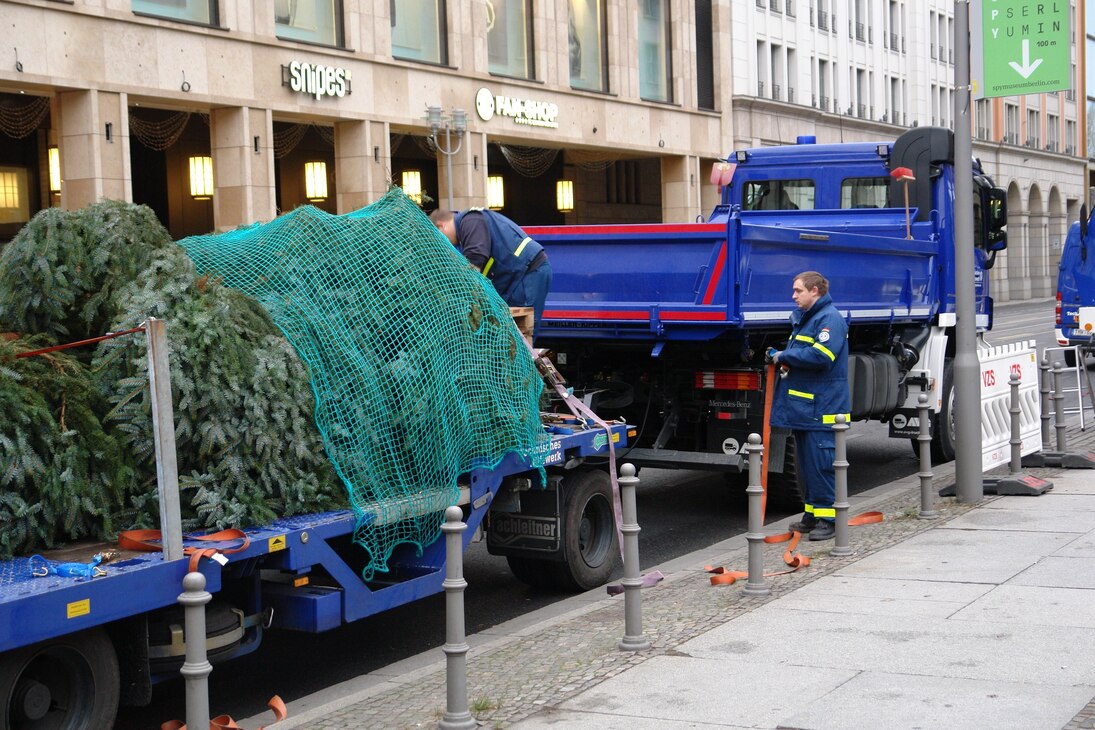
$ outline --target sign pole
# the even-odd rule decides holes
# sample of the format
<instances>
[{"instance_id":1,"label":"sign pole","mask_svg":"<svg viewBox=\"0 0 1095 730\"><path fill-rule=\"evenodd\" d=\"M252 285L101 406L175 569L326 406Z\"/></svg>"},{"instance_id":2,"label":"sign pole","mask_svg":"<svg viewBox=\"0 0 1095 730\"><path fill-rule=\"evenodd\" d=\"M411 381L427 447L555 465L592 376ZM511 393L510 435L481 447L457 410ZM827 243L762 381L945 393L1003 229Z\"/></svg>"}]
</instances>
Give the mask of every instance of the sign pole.
<instances>
[{"instance_id":1,"label":"sign pole","mask_svg":"<svg viewBox=\"0 0 1095 730\"><path fill-rule=\"evenodd\" d=\"M976 309L974 281L972 158L970 110L970 49L969 28L970 0L955 0L955 107L954 111L955 237L956 340L953 386L956 452L956 475L957 495L960 502L975 503L983 500L983 486L981 465L981 436L979 364L976 352Z\"/></svg>"}]
</instances>

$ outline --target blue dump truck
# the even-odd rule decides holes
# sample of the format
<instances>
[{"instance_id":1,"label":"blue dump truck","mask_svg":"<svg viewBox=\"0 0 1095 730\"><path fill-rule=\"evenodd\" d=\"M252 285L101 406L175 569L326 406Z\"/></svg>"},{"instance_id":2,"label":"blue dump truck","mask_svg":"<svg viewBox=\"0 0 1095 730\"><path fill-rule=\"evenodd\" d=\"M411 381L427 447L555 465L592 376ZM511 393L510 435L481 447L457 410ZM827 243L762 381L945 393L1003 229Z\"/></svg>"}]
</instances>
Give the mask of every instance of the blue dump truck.
<instances>
[{"instance_id":1,"label":"blue dump truck","mask_svg":"<svg viewBox=\"0 0 1095 730\"><path fill-rule=\"evenodd\" d=\"M723 162L721 200L705 223L566 226L527 229L548 250L555 276L536 344L551 349L558 369L592 408L603 414L620 415L639 427L639 435L627 458L636 464L741 471L746 435L762 430L765 380L763 354L770 345L782 349L790 330L791 286L795 274L815 269L830 279L832 298L849 323L851 418L888 421L891 437L914 438L918 433L917 395L930 394L935 459L954 458L952 362L955 324L955 179L953 133L944 128L918 127L890 142L819 144L802 137L797 145L738 150ZM973 166L974 251L978 330L991 328L992 306L987 271L1006 244L1006 196L976 160ZM769 449L772 495L800 499L792 441L774 433Z\"/></svg>"},{"instance_id":2,"label":"blue dump truck","mask_svg":"<svg viewBox=\"0 0 1095 730\"><path fill-rule=\"evenodd\" d=\"M1085 355L1090 355L1095 349L1095 244L1092 240L1093 232L1090 226L1090 215L1085 204L1081 209L1079 221L1072 224L1066 237L1059 265L1056 299L1056 338L1059 345L1065 347L1079 346ZM1066 365L1075 366L1075 357L1073 352L1065 352Z\"/></svg>"}]
</instances>

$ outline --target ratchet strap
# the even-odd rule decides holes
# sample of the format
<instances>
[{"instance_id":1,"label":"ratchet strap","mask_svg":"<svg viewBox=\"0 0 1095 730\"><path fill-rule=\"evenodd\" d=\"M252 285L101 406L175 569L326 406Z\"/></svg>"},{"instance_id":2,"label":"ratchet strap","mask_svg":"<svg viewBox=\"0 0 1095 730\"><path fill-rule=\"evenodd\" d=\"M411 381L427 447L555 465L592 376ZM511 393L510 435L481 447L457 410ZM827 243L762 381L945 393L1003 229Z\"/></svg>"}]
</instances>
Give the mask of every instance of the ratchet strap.
<instances>
[{"instance_id":1,"label":"ratchet strap","mask_svg":"<svg viewBox=\"0 0 1095 730\"><path fill-rule=\"evenodd\" d=\"M242 730L241 726L236 723L230 715L221 715L210 719L209 730ZM275 695L268 701L268 706L274 714L276 723L286 719L288 715L284 701L279 696ZM160 730L186 730L187 726L176 719L161 724ZM257 730L264 730L262 727Z\"/></svg>"},{"instance_id":2,"label":"ratchet strap","mask_svg":"<svg viewBox=\"0 0 1095 730\"><path fill-rule=\"evenodd\" d=\"M776 379L776 363L769 363L766 368L766 374L762 432L762 443L765 447L762 453L761 484L763 491L761 498L761 524L763 524L766 511L769 453L769 448L771 432L770 418L773 402Z\"/></svg>"},{"instance_id":3,"label":"ratchet strap","mask_svg":"<svg viewBox=\"0 0 1095 730\"><path fill-rule=\"evenodd\" d=\"M795 531L776 535L766 536L763 541L768 544L778 544L786 542L790 542L783 555L783 560L789 569L767 573L763 577L769 577L792 573L811 564L811 560L809 556L795 554L796 549L802 537L802 533ZM712 586L725 585L731 585L740 579L748 579L748 571L729 571L725 567L708 565L704 567L705 572L711 573L710 582ZM862 513L848 520L848 525L852 526L879 523L884 520L883 512L871 511Z\"/></svg>"},{"instance_id":4,"label":"ratchet strap","mask_svg":"<svg viewBox=\"0 0 1095 730\"><path fill-rule=\"evenodd\" d=\"M228 547L207 547L192 545L184 546L184 554L190 556L189 571L196 571L202 557L212 557L217 554L232 554L246 549L250 543L250 537L241 530L233 528L202 535L185 535L183 539L204 542L235 542L235 545ZM143 529L119 532L118 541L119 547L130 550L149 552L159 552L163 549L161 531L152 529Z\"/></svg>"}]
</instances>

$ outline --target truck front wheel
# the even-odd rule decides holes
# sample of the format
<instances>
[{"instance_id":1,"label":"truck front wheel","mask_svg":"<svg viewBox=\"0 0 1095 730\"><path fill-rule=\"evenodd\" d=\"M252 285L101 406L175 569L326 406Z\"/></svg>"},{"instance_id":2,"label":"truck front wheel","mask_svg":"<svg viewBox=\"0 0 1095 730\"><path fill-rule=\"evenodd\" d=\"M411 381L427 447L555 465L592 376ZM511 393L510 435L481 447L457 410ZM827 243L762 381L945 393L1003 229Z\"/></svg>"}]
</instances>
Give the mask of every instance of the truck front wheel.
<instances>
[{"instance_id":1,"label":"truck front wheel","mask_svg":"<svg viewBox=\"0 0 1095 730\"><path fill-rule=\"evenodd\" d=\"M3 699L3 713L0 717L0 730L42 730L55 728L67 730L95 730L112 727L117 711L120 686L118 663L113 645L101 630L91 630L10 651L0 658L0 695Z\"/></svg>"},{"instance_id":2,"label":"truck front wheel","mask_svg":"<svg viewBox=\"0 0 1095 730\"><path fill-rule=\"evenodd\" d=\"M955 433L956 427L954 418L953 359L947 359L944 367L943 388L941 402L941 410L934 417L931 448L933 465L952 461L955 457Z\"/></svg>"},{"instance_id":3,"label":"truck front wheel","mask_svg":"<svg viewBox=\"0 0 1095 730\"><path fill-rule=\"evenodd\" d=\"M562 484L565 499L563 529L565 562L554 564L556 588L568 591L584 591L603 585L609 580L618 562L619 550L613 506L612 486L608 474L602 471L586 470L567 477Z\"/></svg>"}]
</instances>

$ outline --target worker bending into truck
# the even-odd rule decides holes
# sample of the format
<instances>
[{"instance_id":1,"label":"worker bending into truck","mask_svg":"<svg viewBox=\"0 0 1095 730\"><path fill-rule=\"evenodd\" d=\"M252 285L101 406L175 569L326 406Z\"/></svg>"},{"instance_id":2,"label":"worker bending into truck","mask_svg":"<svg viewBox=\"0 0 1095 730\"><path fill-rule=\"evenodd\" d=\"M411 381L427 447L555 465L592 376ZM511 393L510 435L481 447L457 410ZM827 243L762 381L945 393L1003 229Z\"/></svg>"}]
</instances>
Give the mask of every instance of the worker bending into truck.
<instances>
[{"instance_id":1,"label":"worker bending into truck","mask_svg":"<svg viewBox=\"0 0 1095 730\"><path fill-rule=\"evenodd\" d=\"M434 210L429 216L433 223L479 272L491 281L497 291L510 307L530 306L534 308L535 321L539 324L552 277L552 272L547 255L542 246L530 237L514 222L505 216L488 209L472 208L462 212L454 212L443 209Z\"/></svg>"},{"instance_id":2,"label":"worker bending into truck","mask_svg":"<svg viewBox=\"0 0 1095 730\"><path fill-rule=\"evenodd\" d=\"M770 420L771 426L791 429L795 440L797 463L805 489L805 512L801 520L790 525L791 530L808 533L811 541L831 539L835 533L835 475L834 471L835 437L832 428L839 413L849 417L850 397L847 372L848 366L847 325L829 296L829 282L819 272L807 271L796 276L793 283L793 299L798 308L791 316L792 331L785 351L769 348L766 359L780 367L780 377L776 386Z\"/></svg>"}]
</instances>

